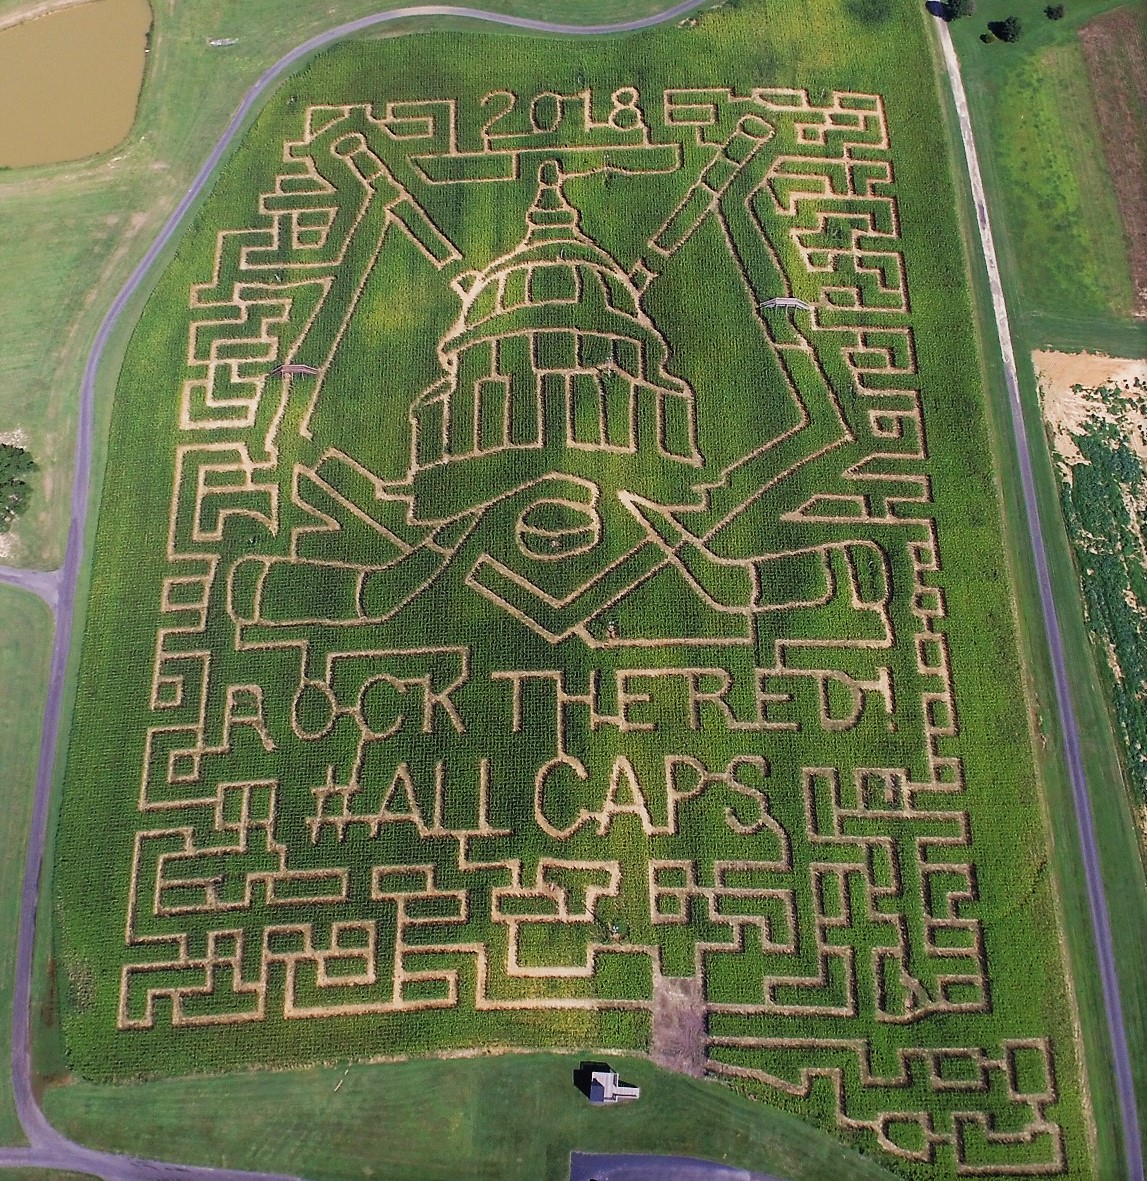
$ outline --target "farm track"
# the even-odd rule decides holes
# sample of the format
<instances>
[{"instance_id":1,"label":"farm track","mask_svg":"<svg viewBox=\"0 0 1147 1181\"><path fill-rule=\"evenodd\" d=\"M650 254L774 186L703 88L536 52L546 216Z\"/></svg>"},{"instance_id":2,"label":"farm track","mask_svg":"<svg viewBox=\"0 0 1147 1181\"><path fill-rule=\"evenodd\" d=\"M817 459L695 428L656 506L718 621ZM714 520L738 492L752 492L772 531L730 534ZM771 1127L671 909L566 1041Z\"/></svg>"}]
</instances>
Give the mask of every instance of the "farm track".
<instances>
[{"instance_id":1,"label":"farm track","mask_svg":"<svg viewBox=\"0 0 1147 1181\"><path fill-rule=\"evenodd\" d=\"M1010 415L1017 452L1029 537L1035 562L1043 624L1051 658L1056 697L1087 884L1088 902L1103 992L1123 1134L1126 1175L1131 1181L1144 1180L1144 1159L1130 1055L1122 1007L1108 905L1102 877L1090 794L1083 762L1081 738L1071 692L1065 649L1054 599L1007 310L968 107L956 52L946 22L936 21L946 70L959 120L1003 360Z\"/></svg>"},{"instance_id":2,"label":"farm track","mask_svg":"<svg viewBox=\"0 0 1147 1181\"><path fill-rule=\"evenodd\" d=\"M175 1164L98 1151L74 1143L50 1125L35 1099L31 1059L31 1000L37 900L46 841L49 806L72 635L77 581L83 556L90 489L96 379L106 346L121 317L192 206L209 185L219 165L255 107L279 78L312 53L342 38L396 20L434 16L475 19L529 32L587 36L633 32L673 19L695 8L703 0L683 0L657 15L614 24L582 25L549 22L450 5L409 6L353 20L311 38L267 68L250 88L191 185L110 306L99 327L83 372L71 514L65 561L56 577L56 622L31 828L26 856L12 1006L12 1083L17 1114L30 1147L0 1149L0 1167L47 1167L77 1171L113 1181L158 1181L162 1178L186 1178L190 1181L270 1181L275 1175ZM28 576L2 578L48 597Z\"/></svg>"}]
</instances>

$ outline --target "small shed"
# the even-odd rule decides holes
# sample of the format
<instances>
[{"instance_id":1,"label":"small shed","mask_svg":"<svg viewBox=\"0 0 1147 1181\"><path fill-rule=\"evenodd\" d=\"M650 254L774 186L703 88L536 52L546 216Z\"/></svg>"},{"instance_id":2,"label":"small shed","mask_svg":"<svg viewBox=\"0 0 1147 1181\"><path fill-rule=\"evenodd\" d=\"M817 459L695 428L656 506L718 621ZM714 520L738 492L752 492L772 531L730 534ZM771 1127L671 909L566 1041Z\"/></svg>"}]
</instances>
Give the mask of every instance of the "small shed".
<instances>
[{"instance_id":1,"label":"small shed","mask_svg":"<svg viewBox=\"0 0 1147 1181\"><path fill-rule=\"evenodd\" d=\"M621 1082L617 1072L609 1070L595 1070L590 1077L589 1098L591 1103L600 1104L613 1104L634 1101L640 1097L640 1087Z\"/></svg>"}]
</instances>

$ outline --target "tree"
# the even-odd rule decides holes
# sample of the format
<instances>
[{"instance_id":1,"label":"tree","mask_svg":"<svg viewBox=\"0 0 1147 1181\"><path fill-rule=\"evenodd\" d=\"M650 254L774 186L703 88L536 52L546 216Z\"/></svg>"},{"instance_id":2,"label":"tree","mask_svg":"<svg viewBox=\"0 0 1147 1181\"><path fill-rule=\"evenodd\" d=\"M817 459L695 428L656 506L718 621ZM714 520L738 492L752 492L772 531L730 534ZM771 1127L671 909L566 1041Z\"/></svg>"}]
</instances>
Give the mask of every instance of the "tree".
<instances>
[{"instance_id":1,"label":"tree","mask_svg":"<svg viewBox=\"0 0 1147 1181\"><path fill-rule=\"evenodd\" d=\"M23 477L37 470L37 466L26 450L12 444L0 444L0 533L6 532L14 520L26 510L30 489Z\"/></svg>"},{"instance_id":2,"label":"tree","mask_svg":"<svg viewBox=\"0 0 1147 1181\"><path fill-rule=\"evenodd\" d=\"M949 21L968 17L974 14L975 10L975 0L948 0L945 9L946 16Z\"/></svg>"},{"instance_id":3,"label":"tree","mask_svg":"<svg viewBox=\"0 0 1147 1181\"><path fill-rule=\"evenodd\" d=\"M1065 8L1064 4L1053 4L1045 7L1044 12L1048 19L1053 20L1059 20L1063 18L1065 14Z\"/></svg>"},{"instance_id":4,"label":"tree","mask_svg":"<svg viewBox=\"0 0 1147 1181\"><path fill-rule=\"evenodd\" d=\"M1000 40L1010 43L1017 41L1022 33L1022 25L1018 17L1014 15L1008 17L1003 21L992 26L992 30Z\"/></svg>"}]
</instances>

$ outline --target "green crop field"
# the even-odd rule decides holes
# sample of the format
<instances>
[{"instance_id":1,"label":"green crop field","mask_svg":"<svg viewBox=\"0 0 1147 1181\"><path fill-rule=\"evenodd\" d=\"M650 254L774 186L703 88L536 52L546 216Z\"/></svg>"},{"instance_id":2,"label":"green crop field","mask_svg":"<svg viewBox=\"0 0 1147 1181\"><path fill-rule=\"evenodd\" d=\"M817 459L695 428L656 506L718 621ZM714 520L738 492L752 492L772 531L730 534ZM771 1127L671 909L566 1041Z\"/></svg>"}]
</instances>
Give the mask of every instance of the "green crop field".
<instances>
[{"instance_id":1,"label":"green crop field","mask_svg":"<svg viewBox=\"0 0 1147 1181\"><path fill-rule=\"evenodd\" d=\"M1143 549L1144 471L1138 448L1139 425L1147 408L1147 381L1130 375L1123 383L1112 381L1092 390L1078 386L1074 401L1081 410L1079 426L1068 434L1060 427L1051 434L1058 461L1059 489L1064 518L1080 577L1085 614L1123 748L1138 816L1147 816L1147 712L1139 690L1144 682L1142 602L1147 601L1147 557ZM1127 362L1129 372L1147 370L1147 365Z\"/></svg>"},{"instance_id":2,"label":"green crop field","mask_svg":"<svg viewBox=\"0 0 1147 1181\"><path fill-rule=\"evenodd\" d=\"M900 56L928 52L916 12L854 1L768 22L747 2L642 37L577 43L456 32L348 44L324 54L282 86L231 159L154 291L129 348L115 401L55 863L57 976L68 1065L92 1081L491 1047L634 1050L814 1120L908 1176L1018 1171L1089 1176L1085 1108L1019 668L964 266L936 97Z\"/></svg>"}]
</instances>

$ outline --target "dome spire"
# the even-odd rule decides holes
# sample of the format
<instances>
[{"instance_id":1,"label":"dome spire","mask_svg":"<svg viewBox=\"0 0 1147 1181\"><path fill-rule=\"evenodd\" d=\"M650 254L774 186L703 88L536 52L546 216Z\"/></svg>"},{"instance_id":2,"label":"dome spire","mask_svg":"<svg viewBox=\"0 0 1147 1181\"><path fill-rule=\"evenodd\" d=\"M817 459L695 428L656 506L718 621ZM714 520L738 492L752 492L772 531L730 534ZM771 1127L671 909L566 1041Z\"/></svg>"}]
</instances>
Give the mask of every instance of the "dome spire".
<instances>
[{"instance_id":1,"label":"dome spire","mask_svg":"<svg viewBox=\"0 0 1147 1181\"><path fill-rule=\"evenodd\" d=\"M569 204L561 188L563 179L557 160L547 159L540 164L538 178L538 190L533 203L527 214L527 234L526 243L531 245L549 241L573 240L580 237L578 212Z\"/></svg>"}]
</instances>

